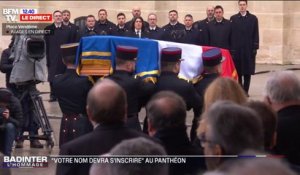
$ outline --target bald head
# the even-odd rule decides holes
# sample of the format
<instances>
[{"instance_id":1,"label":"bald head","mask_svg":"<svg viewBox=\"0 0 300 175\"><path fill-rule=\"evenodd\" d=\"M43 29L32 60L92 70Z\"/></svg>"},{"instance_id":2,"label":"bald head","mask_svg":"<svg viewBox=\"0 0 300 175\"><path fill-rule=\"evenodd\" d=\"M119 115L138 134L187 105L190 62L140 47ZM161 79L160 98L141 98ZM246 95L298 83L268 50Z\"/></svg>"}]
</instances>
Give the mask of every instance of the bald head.
<instances>
[{"instance_id":1,"label":"bald head","mask_svg":"<svg viewBox=\"0 0 300 175\"><path fill-rule=\"evenodd\" d=\"M213 19L214 17L214 6L208 6L206 10L207 17L209 21Z\"/></svg>"},{"instance_id":2,"label":"bald head","mask_svg":"<svg viewBox=\"0 0 300 175\"><path fill-rule=\"evenodd\" d=\"M185 126L186 112L186 105L184 101L180 96L173 92L169 91L161 91L155 95L147 105L146 109L147 111L148 120L149 126L149 133L151 134L151 129L155 130L152 134L155 134L156 130L164 129L175 128L184 128Z\"/></svg>"},{"instance_id":3,"label":"bald head","mask_svg":"<svg viewBox=\"0 0 300 175\"><path fill-rule=\"evenodd\" d=\"M138 6L134 6L132 9L132 13L133 17L140 17L141 15L141 8Z\"/></svg>"},{"instance_id":4,"label":"bald head","mask_svg":"<svg viewBox=\"0 0 300 175\"><path fill-rule=\"evenodd\" d=\"M97 123L110 124L116 123L125 122L126 118L126 114L127 104L126 95L124 91L119 85L112 81L107 79L104 79L96 84L90 91L88 95L87 102L87 111L89 118L93 121Z\"/></svg>"}]
</instances>

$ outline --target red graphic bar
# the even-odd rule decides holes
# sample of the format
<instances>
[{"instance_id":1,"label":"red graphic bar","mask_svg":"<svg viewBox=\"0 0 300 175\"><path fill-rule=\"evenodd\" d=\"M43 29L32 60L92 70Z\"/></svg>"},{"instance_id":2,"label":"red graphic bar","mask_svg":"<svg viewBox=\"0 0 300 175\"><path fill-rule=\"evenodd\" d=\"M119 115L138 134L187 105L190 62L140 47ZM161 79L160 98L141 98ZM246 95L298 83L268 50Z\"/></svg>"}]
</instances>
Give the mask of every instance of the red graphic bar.
<instances>
[{"instance_id":1,"label":"red graphic bar","mask_svg":"<svg viewBox=\"0 0 300 175\"><path fill-rule=\"evenodd\" d=\"M51 22L52 20L52 14L20 14L20 21L36 22Z\"/></svg>"}]
</instances>

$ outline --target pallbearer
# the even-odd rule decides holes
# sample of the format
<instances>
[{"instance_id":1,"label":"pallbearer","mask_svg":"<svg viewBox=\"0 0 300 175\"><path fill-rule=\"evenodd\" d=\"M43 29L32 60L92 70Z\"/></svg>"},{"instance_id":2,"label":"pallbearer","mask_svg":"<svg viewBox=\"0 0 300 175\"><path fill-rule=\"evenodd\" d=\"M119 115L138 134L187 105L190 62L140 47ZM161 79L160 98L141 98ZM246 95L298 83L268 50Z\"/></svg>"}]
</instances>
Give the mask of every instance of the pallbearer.
<instances>
[{"instance_id":1,"label":"pallbearer","mask_svg":"<svg viewBox=\"0 0 300 175\"><path fill-rule=\"evenodd\" d=\"M60 139L59 144L60 146L69 141L82 135L92 131L92 126L87 117L86 112L86 103L87 95L92 85L88 78L83 76L79 76L76 72L75 61L75 57L78 45L77 43L62 45L61 48L63 58L63 62L67 67L66 73L56 76L53 81L53 89L57 96L60 108L63 114L60 130Z\"/></svg>"},{"instance_id":2,"label":"pallbearer","mask_svg":"<svg viewBox=\"0 0 300 175\"><path fill-rule=\"evenodd\" d=\"M110 76L108 78L114 81L122 87L126 93L128 106L127 111L127 116L128 118L127 125L132 128L139 130L141 129L138 117L138 113L141 107L145 105L152 94L154 90L154 84L150 83L146 83L141 80L143 79L138 78L134 78L134 74L138 52L138 48L129 46L117 46L116 63L116 67L114 73Z\"/></svg>"}]
</instances>

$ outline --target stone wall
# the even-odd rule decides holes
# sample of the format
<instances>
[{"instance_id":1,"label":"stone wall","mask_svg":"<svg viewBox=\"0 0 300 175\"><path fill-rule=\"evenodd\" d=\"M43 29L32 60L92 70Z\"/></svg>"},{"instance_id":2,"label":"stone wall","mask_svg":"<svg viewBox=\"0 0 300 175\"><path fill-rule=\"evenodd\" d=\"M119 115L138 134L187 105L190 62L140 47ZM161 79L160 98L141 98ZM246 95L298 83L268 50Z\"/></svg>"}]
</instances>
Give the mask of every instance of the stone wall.
<instances>
[{"instance_id":1,"label":"stone wall","mask_svg":"<svg viewBox=\"0 0 300 175\"><path fill-rule=\"evenodd\" d=\"M179 11L179 19L182 23L184 15L189 13L193 15L195 20L197 20L205 18L205 10L208 5L222 5L225 11L225 17L228 18L232 15L238 12L237 1L33 1L29 2L21 1L18 2L2 1L0 3L0 8L6 7L17 8L37 8L40 13L50 13L57 9L68 9L72 12L71 20L77 17L92 14L96 16L99 9L104 8L108 10L108 19L116 23L116 16L118 12L124 12L126 15L128 20L131 19L131 8L134 6L140 6L142 9L142 15L145 20L149 12L156 12L159 18L158 23L160 25L165 25L168 21L168 10L175 9ZM248 10L257 16L259 21L260 35L260 48L257 57L257 63L284 64L300 64L300 23L296 20L300 18L300 1L250 1L248 5ZM10 37L0 36L0 51L7 47ZM1 23L5 22L5 20L2 16Z\"/></svg>"}]
</instances>

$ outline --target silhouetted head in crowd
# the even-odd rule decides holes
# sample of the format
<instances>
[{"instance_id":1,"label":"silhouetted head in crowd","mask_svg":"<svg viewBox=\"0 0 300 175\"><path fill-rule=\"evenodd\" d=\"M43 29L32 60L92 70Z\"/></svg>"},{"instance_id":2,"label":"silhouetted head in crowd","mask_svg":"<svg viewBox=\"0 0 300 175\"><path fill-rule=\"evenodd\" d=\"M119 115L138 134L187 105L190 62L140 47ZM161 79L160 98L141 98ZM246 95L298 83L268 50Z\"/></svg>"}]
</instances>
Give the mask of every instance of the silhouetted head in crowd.
<instances>
[{"instance_id":1,"label":"silhouetted head in crowd","mask_svg":"<svg viewBox=\"0 0 300 175\"><path fill-rule=\"evenodd\" d=\"M206 119L206 123L202 123L204 130L197 130L197 135L201 142L201 145L204 149L204 155L215 155L219 156L224 155L238 155L247 149L259 150L263 150L264 141L263 136L263 130L261 121L257 115L254 111L248 108L234 103L230 101L219 101L215 103L203 114ZM217 168L225 159L220 157L216 157L214 158L206 158L206 164L208 169L211 170Z\"/></svg>"},{"instance_id":2,"label":"silhouetted head in crowd","mask_svg":"<svg viewBox=\"0 0 300 175\"><path fill-rule=\"evenodd\" d=\"M203 110L204 112L208 110L209 109L211 105L220 100L228 100L238 104L243 104L247 102L247 98L244 91L238 83L238 82L230 78L228 78L220 77L216 79L211 83L210 84L205 91L204 96L204 105ZM203 130L203 128L205 121L205 116L201 116L201 119L199 123L198 130Z\"/></svg>"},{"instance_id":3,"label":"silhouetted head in crowd","mask_svg":"<svg viewBox=\"0 0 300 175\"><path fill-rule=\"evenodd\" d=\"M157 131L178 128L184 128L187 126L185 125L186 119L186 105L184 101L180 96L173 92L169 91L162 91L154 95L150 101L147 105L146 109L148 120L148 132L150 136L153 136Z\"/></svg>"},{"instance_id":4,"label":"silhouetted head in crowd","mask_svg":"<svg viewBox=\"0 0 300 175\"><path fill-rule=\"evenodd\" d=\"M90 175L118 175L116 174L125 175L163 175L168 174L168 164L162 164L140 163L116 163L112 164L94 164L91 168ZM104 156L117 155L166 155L166 152L162 146L150 140L145 138L140 137L137 138L125 140L120 143L111 149L111 151Z\"/></svg>"},{"instance_id":5,"label":"silhouetted head in crowd","mask_svg":"<svg viewBox=\"0 0 300 175\"><path fill-rule=\"evenodd\" d=\"M218 170L211 172L206 173L203 175L296 175L296 173L291 170L287 164L280 159L270 158L272 157L260 158L256 158L252 157L254 158L241 158L233 159L232 161L228 161L221 165L221 166ZM241 154L246 155L265 155L268 153L265 153L254 151L247 150Z\"/></svg>"},{"instance_id":6,"label":"silhouetted head in crowd","mask_svg":"<svg viewBox=\"0 0 300 175\"><path fill-rule=\"evenodd\" d=\"M204 95L204 111L208 109L213 103L219 100L228 100L234 102L238 104L242 104L246 102L247 98L244 91L238 83L238 82L230 78L226 78L220 77L216 79L207 87L207 88Z\"/></svg>"},{"instance_id":7,"label":"silhouetted head in crowd","mask_svg":"<svg viewBox=\"0 0 300 175\"><path fill-rule=\"evenodd\" d=\"M276 112L285 107L293 105L300 105L300 81L299 79L294 72L290 71L279 71L271 74L271 75L268 79L265 86L265 102L267 102Z\"/></svg>"},{"instance_id":8,"label":"silhouetted head in crowd","mask_svg":"<svg viewBox=\"0 0 300 175\"><path fill-rule=\"evenodd\" d=\"M277 119L277 115L273 109L269 106L263 102L257 101L250 101L245 104L245 105L250 108L254 110L262 121L264 133L264 141L265 151L270 151L276 144L276 139Z\"/></svg>"},{"instance_id":9,"label":"silhouetted head in crowd","mask_svg":"<svg viewBox=\"0 0 300 175\"><path fill-rule=\"evenodd\" d=\"M126 121L127 111L127 104L126 95L123 89L117 84L111 80L107 79L103 79L95 84L93 88L90 91L87 98L87 113L89 118L93 124L97 123L102 124L112 124L123 123Z\"/></svg>"}]
</instances>

